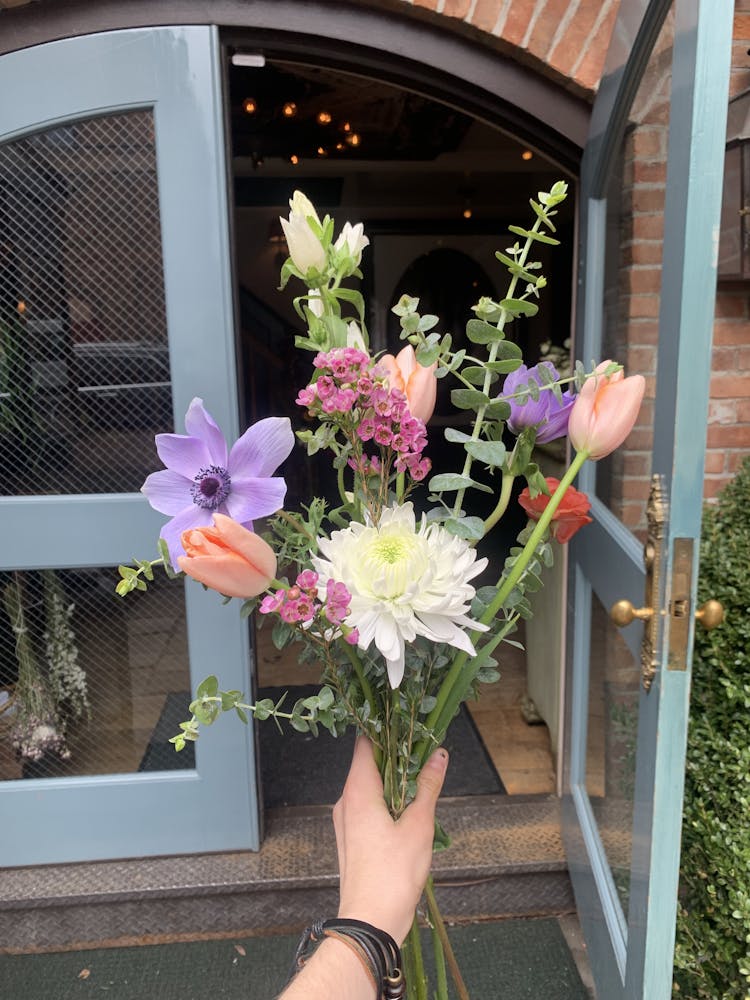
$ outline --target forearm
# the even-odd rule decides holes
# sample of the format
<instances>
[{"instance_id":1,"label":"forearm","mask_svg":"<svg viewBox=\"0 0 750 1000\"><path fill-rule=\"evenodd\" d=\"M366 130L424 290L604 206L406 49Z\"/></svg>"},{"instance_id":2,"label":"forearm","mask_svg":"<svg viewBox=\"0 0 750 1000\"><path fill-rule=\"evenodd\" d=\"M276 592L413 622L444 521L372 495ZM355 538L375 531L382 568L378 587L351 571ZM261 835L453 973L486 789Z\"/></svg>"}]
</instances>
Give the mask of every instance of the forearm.
<instances>
[{"instance_id":1,"label":"forearm","mask_svg":"<svg viewBox=\"0 0 750 1000\"><path fill-rule=\"evenodd\" d=\"M322 941L314 953L277 1000L375 1000L376 990L373 981L355 952L346 944L339 940L328 938Z\"/></svg>"}]
</instances>

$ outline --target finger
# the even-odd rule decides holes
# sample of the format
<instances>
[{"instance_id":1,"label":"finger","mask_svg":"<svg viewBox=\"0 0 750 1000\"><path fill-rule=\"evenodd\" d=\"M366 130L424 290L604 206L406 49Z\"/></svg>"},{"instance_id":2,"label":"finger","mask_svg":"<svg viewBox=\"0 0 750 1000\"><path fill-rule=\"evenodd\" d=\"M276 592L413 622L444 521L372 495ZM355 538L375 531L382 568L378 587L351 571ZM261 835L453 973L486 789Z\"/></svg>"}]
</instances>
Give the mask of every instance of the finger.
<instances>
[{"instance_id":1,"label":"finger","mask_svg":"<svg viewBox=\"0 0 750 1000\"><path fill-rule=\"evenodd\" d=\"M356 807L357 803L366 802L370 803L378 801L383 802L383 783L374 756L373 745L366 736L360 735L356 741L351 765L342 796L344 803L350 802Z\"/></svg>"},{"instance_id":2,"label":"finger","mask_svg":"<svg viewBox=\"0 0 750 1000\"><path fill-rule=\"evenodd\" d=\"M433 821L437 801L443 786L449 759L447 751L443 748L439 748L428 759L417 778L417 792L413 801L404 813L399 822L403 823L406 819L410 822L423 822L427 818Z\"/></svg>"}]
</instances>

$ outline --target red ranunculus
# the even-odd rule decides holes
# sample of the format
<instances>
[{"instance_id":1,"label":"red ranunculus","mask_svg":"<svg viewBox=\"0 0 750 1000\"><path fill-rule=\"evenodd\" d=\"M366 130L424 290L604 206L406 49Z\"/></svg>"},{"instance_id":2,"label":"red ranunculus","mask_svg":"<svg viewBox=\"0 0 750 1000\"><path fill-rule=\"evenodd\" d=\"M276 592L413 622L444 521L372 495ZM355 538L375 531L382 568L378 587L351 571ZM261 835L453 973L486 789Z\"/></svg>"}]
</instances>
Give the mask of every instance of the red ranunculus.
<instances>
[{"instance_id":1,"label":"red ranunculus","mask_svg":"<svg viewBox=\"0 0 750 1000\"><path fill-rule=\"evenodd\" d=\"M591 505L586 495L570 486L566 491L553 517L550 527L551 536L562 544L568 542L579 529L593 520L588 515ZM546 483L551 495L541 493L532 499L527 486L519 495L519 503L527 513L530 519L538 521L559 485L559 480L553 477L546 477Z\"/></svg>"}]
</instances>

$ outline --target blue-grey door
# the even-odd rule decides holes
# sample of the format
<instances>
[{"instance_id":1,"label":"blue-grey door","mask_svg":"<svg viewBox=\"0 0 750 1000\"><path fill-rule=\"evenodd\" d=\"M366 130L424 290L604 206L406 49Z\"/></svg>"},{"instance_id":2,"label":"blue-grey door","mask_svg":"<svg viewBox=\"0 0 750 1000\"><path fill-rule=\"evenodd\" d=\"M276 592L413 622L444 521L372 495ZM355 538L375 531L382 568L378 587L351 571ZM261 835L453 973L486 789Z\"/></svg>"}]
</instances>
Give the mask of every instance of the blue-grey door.
<instances>
[{"instance_id":1,"label":"blue-grey door","mask_svg":"<svg viewBox=\"0 0 750 1000\"><path fill-rule=\"evenodd\" d=\"M197 585L157 578L151 593L116 597L117 564L153 557L161 521L138 491L146 474L160 467L152 439L158 431L184 432L183 417L191 399L199 394L229 439L238 435L220 51L216 28L167 27L114 32L58 41L0 58L0 447L3 471L0 507L0 866L258 847L258 824L252 730L228 719L197 746L197 758L176 755L166 740L184 717L191 687L215 668L229 687L249 689L249 639L237 612Z\"/></svg>"},{"instance_id":2,"label":"blue-grey door","mask_svg":"<svg viewBox=\"0 0 750 1000\"><path fill-rule=\"evenodd\" d=\"M619 453L585 469L580 480L592 499L594 522L571 546L569 645L572 667L568 711L564 833L579 912L599 997L667 1000L671 991L692 638L695 625L695 588L711 356L711 340L732 28L732 4L702 0L622 0L594 113L581 180L582 240L577 356L614 359L647 376L647 392L639 422Z\"/></svg>"}]
</instances>

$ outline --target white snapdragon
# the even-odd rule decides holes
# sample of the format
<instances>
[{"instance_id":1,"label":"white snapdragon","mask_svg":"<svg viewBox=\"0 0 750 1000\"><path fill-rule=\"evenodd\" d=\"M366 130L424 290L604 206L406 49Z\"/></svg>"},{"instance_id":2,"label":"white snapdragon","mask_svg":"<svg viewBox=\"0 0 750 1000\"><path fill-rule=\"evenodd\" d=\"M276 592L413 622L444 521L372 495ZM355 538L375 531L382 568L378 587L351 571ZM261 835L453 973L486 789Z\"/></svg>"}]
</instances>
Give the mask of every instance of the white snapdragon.
<instances>
[{"instance_id":1,"label":"white snapdragon","mask_svg":"<svg viewBox=\"0 0 750 1000\"><path fill-rule=\"evenodd\" d=\"M319 225L319 220L314 207L307 197L297 190L290 202L290 212L289 219L279 218L286 238L290 256L295 266L303 275L312 268L322 272L326 264L326 253L320 240L311 227L308 219L313 218Z\"/></svg>"},{"instance_id":2,"label":"white snapdragon","mask_svg":"<svg viewBox=\"0 0 750 1000\"><path fill-rule=\"evenodd\" d=\"M353 226L347 221L343 226L340 234L334 244L334 249L339 252L346 250L349 256L353 259L355 266L358 267L361 260L362 251L369 245L369 238L364 235L364 227L362 223L358 223Z\"/></svg>"}]
</instances>

